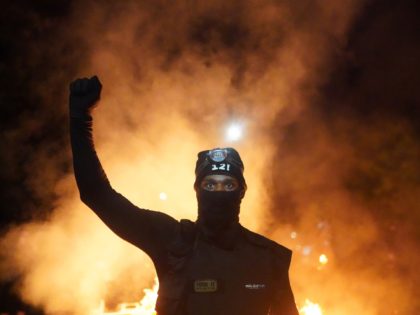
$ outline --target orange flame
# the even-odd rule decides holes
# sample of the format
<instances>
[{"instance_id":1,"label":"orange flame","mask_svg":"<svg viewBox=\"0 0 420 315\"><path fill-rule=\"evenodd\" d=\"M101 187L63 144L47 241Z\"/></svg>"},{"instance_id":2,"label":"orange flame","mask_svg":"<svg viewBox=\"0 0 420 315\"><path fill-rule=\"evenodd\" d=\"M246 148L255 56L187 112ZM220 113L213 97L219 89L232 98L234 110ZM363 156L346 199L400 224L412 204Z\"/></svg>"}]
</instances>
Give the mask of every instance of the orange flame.
<instances>
[{"instance_id":1,"label":"orange flame","mask_svg":"<svg viewBox=\"0 0 420 315\"><path fill-rule=\"evenodd\" d=\"M302 315L323 315L323 313L321 307L317 304L312 302L308 299L305 300L305 305L301 308L299 309L299 313Z\"/></svg>"},{"instance_id":2,"label":"orange flame","mask_svg":"<svg viewBox=\"0 0 420 315\"><path fill-rule=\"evenodd\" d=\"M91 315L156 315L155 307L158 294L157 295L159 285L156 277L155 282L152 289L147 288L143 290L144 294L145 294L143 298L140 302L131 302L120 303L116 311L109 312L105 311L104 301L101 301L100 307L92 312Z\"/></svg>"}]
</instances>

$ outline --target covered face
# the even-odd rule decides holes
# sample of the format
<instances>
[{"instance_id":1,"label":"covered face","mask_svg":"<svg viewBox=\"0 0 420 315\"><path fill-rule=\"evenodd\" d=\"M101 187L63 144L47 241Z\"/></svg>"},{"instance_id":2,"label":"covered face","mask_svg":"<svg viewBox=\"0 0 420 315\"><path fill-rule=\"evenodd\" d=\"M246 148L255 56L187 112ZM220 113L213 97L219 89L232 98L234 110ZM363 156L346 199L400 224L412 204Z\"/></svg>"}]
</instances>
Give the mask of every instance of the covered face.
<instances>
[{"instance_id":1,"label":"covered face","mask_svg":"<svg viewBox=\"0 0 420 315\"><path fill-rule=\"evenodd\" d=\"M198 204L198 222L212 229L224 229L239 221L240 204L247 188L245 180L243 176L244 167L238 152L232 148L217 148L215 149L203 151L199 153L195 171L196 179L194 186L196 192Z\"/></svg>"}]
</instances>

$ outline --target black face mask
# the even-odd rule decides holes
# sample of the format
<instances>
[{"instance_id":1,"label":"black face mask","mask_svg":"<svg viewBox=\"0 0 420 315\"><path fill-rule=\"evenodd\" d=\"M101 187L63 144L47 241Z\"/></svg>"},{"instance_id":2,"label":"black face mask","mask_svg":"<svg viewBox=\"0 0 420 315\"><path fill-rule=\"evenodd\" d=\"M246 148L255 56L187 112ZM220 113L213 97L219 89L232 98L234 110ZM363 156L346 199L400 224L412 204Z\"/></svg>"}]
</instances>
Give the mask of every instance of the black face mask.
<instances>
[{"instance_id":1,"label":"black face mask","mask_svg":"<svg viewBox=\"0 0 420 315\"><path fill-rule=\"evenodd\" d=\"M239 218L240 206L243 195L242 189L238 189L234 191L220 191L214 192L201 189L197 191L198 209L198 222L205 225L208 228L214 230L222 230L229 227L234 223L239 223Z\"/></svg>"}]
</instances>

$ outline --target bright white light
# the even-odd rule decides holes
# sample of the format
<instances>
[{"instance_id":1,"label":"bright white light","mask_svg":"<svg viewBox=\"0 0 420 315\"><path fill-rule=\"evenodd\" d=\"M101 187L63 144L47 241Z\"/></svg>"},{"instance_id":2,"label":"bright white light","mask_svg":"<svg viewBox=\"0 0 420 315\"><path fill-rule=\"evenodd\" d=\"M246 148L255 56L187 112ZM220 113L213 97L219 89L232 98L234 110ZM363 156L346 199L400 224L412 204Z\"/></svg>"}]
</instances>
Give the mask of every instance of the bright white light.
<instances>
[{"instance_id":1,"label":"bright white light","mask_svg":"<svg viewBox=\"0 0 420 315\"><path fill-rule=\"evenodd\" d=\"M319 257L319 262L323 265L327 264L328 262L328 258L325 254L321 254Z\"/></svg>"},{"instance_id":2,"label":"bright white light","mask_svg":"<svg viewBox=\"0 0 420 315\"><path fill-rule=\"evenodd\" d=\"M233 124L229 126L226 132L226 136L227 140L231 141L235 141L239 140L242 136L242 127L238 124Z\"/></svg>"},{"instance_id":3,"label":"bright white light","mask_svg":"<svg viewBox=\"0 0 420 315\"><path fill-rule=\"evenodd\" d=\"M166 193L162 192L159 194L160 201L161 200L167 200L167 198L168 198Z\"/></svg>"},{"instance_id":4,"label":"bright white light","mask_svg":"<svg viewBox=\"0 0 420 315\"><path fill-rule=\"evenodd\" d=\"M323 315L323 313L321 307L317 304L310 301L311 300L306 299L305 301L305 305L301 308L299 309L299 313L302 315Z\"/></svg>"}]
</instances>

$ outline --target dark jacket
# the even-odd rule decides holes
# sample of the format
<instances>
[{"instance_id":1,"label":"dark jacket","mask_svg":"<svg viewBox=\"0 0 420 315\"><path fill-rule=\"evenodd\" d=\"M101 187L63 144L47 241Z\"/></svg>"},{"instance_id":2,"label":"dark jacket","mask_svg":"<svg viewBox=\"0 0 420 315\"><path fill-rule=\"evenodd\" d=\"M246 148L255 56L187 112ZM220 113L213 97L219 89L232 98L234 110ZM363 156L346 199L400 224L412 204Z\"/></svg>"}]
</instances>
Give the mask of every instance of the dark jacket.
<instances>
[{"instance_id":1,"label":"dark jacket","mask_svg":"<svg viewBox=\"0 0 420 315\"><path fill-rule=\"evenodd\" d=\"M143 250L150 256L155 266L159 280L159 295L156 307L158 315L204 315L208 314L253 315L298 315L289 281L288 273L291 257L290 250L260 235L250 231L238 224L229 236L230 240L228 246L214 242L206 237L197 224L188 220L177 221L173 218L161 212L138 208L112 188L102 168L94 148L92 137L92 118L71 118L70 128L75 176L82 201L92 209L110 229L122 238Z\"/></svg>"}]
</instances>

